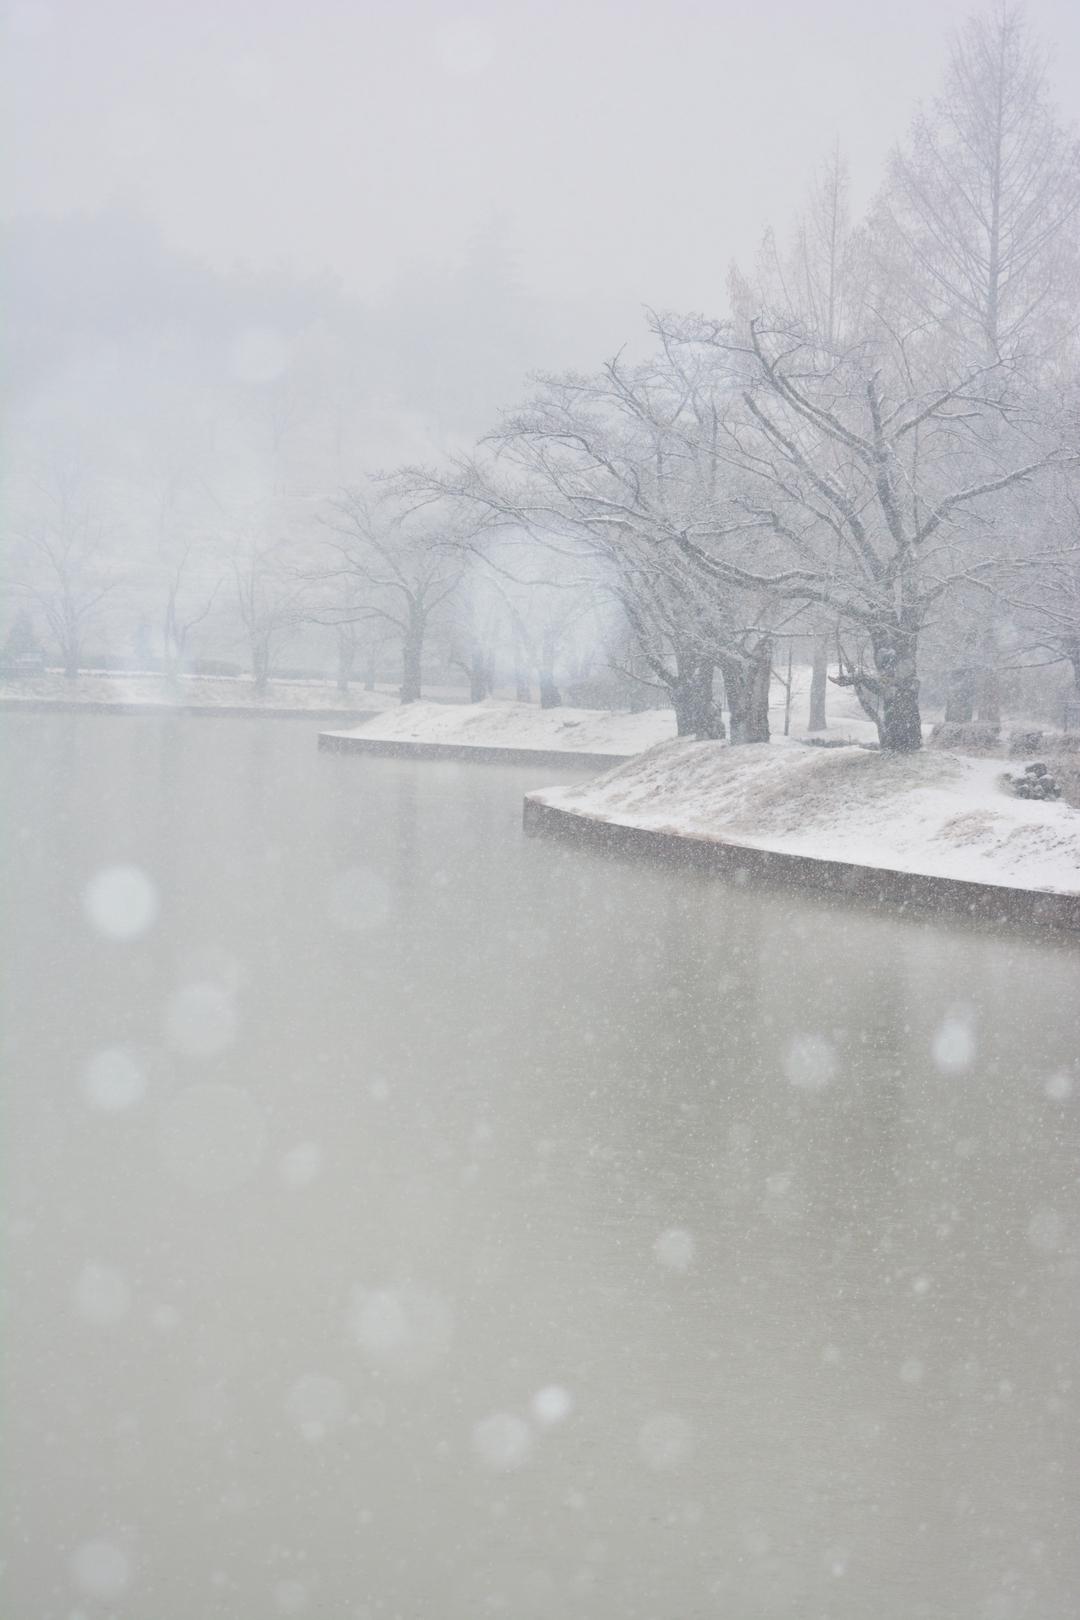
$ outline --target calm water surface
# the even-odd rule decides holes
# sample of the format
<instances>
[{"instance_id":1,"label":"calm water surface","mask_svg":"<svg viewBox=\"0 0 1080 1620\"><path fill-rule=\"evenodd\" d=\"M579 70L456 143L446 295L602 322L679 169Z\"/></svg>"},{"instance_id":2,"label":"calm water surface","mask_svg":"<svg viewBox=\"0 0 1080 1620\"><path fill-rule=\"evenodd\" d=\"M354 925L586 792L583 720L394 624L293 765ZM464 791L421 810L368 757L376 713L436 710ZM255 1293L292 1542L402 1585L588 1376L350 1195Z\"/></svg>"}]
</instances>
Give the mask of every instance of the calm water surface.
<instances>
[{"instance_id":1,"label":"calm water surface","mask_svg":"<svg viewBox=\"0 0 1080 1620\"><path fill-rule=\"evenodd\" d=\"M5 963L6 1615L12 1620L469 1620L588 1619L1067 1620L1080 1606L1078 1035L1080 955L1074 947L830 907L522 839L521 793L569 773L318 755L308 724L53 715L0 719L8 777Z\"/></svg>"}]
</instances>

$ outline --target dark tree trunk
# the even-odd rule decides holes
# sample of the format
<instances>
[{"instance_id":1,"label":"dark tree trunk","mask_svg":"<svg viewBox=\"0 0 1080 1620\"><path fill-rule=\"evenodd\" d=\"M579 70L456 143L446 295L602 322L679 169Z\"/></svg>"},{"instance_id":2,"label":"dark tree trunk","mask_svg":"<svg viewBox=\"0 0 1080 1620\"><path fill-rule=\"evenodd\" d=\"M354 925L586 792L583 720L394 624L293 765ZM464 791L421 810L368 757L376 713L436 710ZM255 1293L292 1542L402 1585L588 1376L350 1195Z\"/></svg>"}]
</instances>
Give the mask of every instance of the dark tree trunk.
<instances>
[{"instance_id":1,"label":"dark tree trunk","mask_svg":"<svg viewBox=\"0 0 1080 1620\"><path fill-rule=\"evenodd\" d=\"M474 649L469 663L470 703L480 703L490 695L489 662L482 650Z\"/></svg>"},{"instance_id":2,"label":"dark tree trunk","mask_svg":"<svg viewBox=\"0 0 1080 1620\"><path fill-rule=\"evenodd\" d=\"M543 710L561 706L562 700L556 683L554 670L555 644L554 638L546 634L542 639L541 660L539 670L540 706Z\"/></svg>"},{"instance_id":3,"label":"dark tree trunk","mask_svg":"<svg viewBox=\"0 0 1080 1620\"><path fill-rule=\"evenodd\" d=\"M977 684L976 713L977 720L981 723L997 727L1001 725L1001 697L999 673L996 668L984 668L980 673Z\"/></svg>"},{"instance_id":4,"label":"dark tree trunk","mask_svg":"<svg viewBox=\"0 0 1080 1620\"><path fill-rule=\"evenodd\" d=\"M1068 730L1072 727L1080 728L1080 637L1070 637L1065 640L1065 652L1073 672L1073 690L1067 698L1063 729Z\"/></svg>"},{"instance_id":5,"label":"dark tree trunk","mask_svg":"<svg viewBox=\"0 0 1080 1620\"><path fill-rule=\"evenodd\" d=\"M808 731L812 733L827 729L826 707L828 659L829 645L827 635L816 635L813 642Z\"/></svg>"},{"instance_id":6,"label":"dark tree trunk","mask_svg":"<svg viewBox=\"0 0 1080 1620\"><path fill-rule=\"evenodd\" d=\"M367 691L374 691L376 686L377 667L375 653L372 651L367 654L365 661L364 688Z\"/></svg>"},{"instance_id":7,"label":"dark tree trunk","mask_svg":"<svg viewBox=\"0 0 1080 1620\"><path fill-rule=\"evenodd\" d=\"M400 703L405 704L420 700L422 695L422 679L421 670L424 630L423 621L415 618L411 619L402 643L402 677L400 689Z\"/></svg>"},{"instance_id":8,"label":"dark tree trunk","mask_svg":"<svg viewBox=\"0 0 1080 1620\"><path fill-rule=\"evenodd\" d=\"M515 697L517 702L527 704L531 703L531 684L528 671L518 664L515 668Z\"/></svg>"},{"instance_id":9,"label":"dark tree trunk","mask_svg":"<svg viewBox=\"0 0 1080 1620\"><path fill-rule=\"evenodd\" d=\"M772 644L766 640L745 660L724 659L722 664L730 721L730 740L732 745L768 742L770 737L769 708Z\"/></svg>"},{"instance_id":10,"label":"dark tree trunk","mask_svg":"<svg viewBox=\"0 0 1080 1620\"><path fill-rule=\"evenodd\" d=\"M878 719L877 724L880 748L898 752L911 752L922 748L922 735L919 696L920 685L917 673L917 635L891 629L871 636L877 682Z\"/></svg>"},{"instance_id":11,"label":"dark tree trunk","mask_svg":"<svg viewBox=\"0 0 1080 1620\"><path fill-rule=\"evenodd\" d=\"M350 681L352 679L356 652L355 640L352 635L346 633L344 627L339 627L337 638L337 690L343 694L348 694Z\"/></svg>"},{"instance_id":12,"label":"dark tree trunk","mask_svg":"<svg viewBox=\"0 0 1080 1620\"><path fill-rule=\"evenodd\" d=\"M69 679L77 679L79 672L79 655L78 650L66 646L62 650L63 668L65 677Z\"/></svg>"},{"instance_id":13,"label":"dark tree trunk","mask_svg":"<svg viewBox=\"0 0 1080 1620\"><path fill-rule=\"evenodd\" d=\"M713 697L714 665L709 659L693 654L676 654L677 673L671 691L679 736L697 737L703 740L715 740L724 737L722 714Z\"/></svg>"},{"instance_id":14,"label":"dark tree trunk","mask_svg":"<svg viewBox=\"0 0 1080 1620\"><path fill-rule=\"evenodd\" d=\"M977 683L975 670L969 666L950 670L947 676L947 690L944 720L951 724L966 724L972 721L974 713Z\"/></svg>"},{"instance_id":15,"label":"dark tree trunk","mask_svg":"<svg viewBox=\"0 0 1080 1620\"><path fill-rule=\"evenodd\" d=\"M991 604L991 611L979 637L977 662L978 670L975 698L975 714L979 723L997 727L1001 724L1001 687L999 671L1000 654L997 616Z\"/></svg>"},{"instance_id":16,"label":"dark tree trunk","mask_svg":"<svg viewBox=\"0 0 1080 1620\"><path fill-rule=\"evenodd\" d=\"M542 668L539 674L539 701L541 709L549 709L561 706L562 699L552 672Z\"/></svg>"}]
</instances>

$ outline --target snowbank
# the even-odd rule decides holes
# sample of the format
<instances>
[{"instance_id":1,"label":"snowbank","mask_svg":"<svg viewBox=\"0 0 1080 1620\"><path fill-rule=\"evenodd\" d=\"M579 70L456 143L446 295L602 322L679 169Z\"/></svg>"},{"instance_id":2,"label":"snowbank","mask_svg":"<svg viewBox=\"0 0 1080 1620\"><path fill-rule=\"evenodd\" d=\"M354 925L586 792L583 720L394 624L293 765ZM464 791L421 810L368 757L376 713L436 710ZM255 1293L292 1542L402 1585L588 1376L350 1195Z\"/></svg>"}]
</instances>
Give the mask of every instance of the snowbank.
<instances>
[{"instance_id":1,"label":"snowbank","mask_svg":"<svg viewBox=\"0 0 1080 1620\"><path fill-rule=\"evenodd\" d=\"M528 796L536 803L606 823L888 871L1064 894L1080 894L1080 811L1059 802L1026 801L1012 796L1003 781L1003 761L933 751L902 757L853 747L823 749L780 738L772 743L731 749L724 744L674 740L586 784L546 790Z\"/></svg>"},{"instance_id":2,"label":"snowbank","mask_svg":"<svg viewBox=\"0 0 1080 1620\"><path fill-rule=\"evenodd\" d=\"M492 699L478 704L411 703L385 712L350 731L325 733L327 737L345 740L434 745L442 747L564 754L606 755L620 759L634 755L675 734L674 714L669 710L653 710L637 714L564 708L544 710L532 706Z\"/></svg>"}]
</instances>

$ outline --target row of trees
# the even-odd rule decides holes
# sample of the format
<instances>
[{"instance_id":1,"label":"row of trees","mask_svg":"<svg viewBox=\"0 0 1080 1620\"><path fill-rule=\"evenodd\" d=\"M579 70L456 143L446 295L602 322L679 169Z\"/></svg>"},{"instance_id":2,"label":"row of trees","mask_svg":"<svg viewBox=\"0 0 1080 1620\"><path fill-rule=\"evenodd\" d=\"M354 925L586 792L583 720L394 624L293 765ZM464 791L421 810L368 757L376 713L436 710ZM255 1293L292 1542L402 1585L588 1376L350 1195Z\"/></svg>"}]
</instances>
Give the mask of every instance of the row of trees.
<instances>
[{"instance_id":1,"label":"row of trees","mask_svg":"<svg viewBox=\"0 0 1080 1620\"><path fill-rule=\"evenodd\" d=\"M928 661L947 697L947 719L997 721L1003 670L1064 663L1080 683L1080 367L1080 148L1050 106L1043 64L1018 10L1003 4L957 36L941 95L915 122L865 220L852 220L840 150L826 163L788 240L767 236L754 268L731 272L727 315L650 311L645 341L594 371L545 375L477 446L335 491L324 464L253 498L249 489L224 495L198 459L170 467L136 521L158 535L153 558L137 571L143 601L153 596L162 664L178 670L195 634L228 622L246 641L255 678L265 683L284 643L304 624L332 627L342 680L392 642L400 655L402 701L418 698L432 629L478 699L510 672L520 696L536 681L542 703L558 702L558 667L601 658L642 694L658 688L675 709L680 733L750 742L768 738L769 681L778 639L799 636L814 646L814 718L823 723L825 675L853 689L887 749L915 750L922 740L921 687ZM18 532L16 584L43 618L71 671L90 626L128 579L76 478L61 468ZM275 383L263 402L271 429L293 395Z\"/></svg>"},{"instance_id":2,"label":"row of trees","mask_svg":"<svg viewBox=\"0 0 1080 1620\"><path fill-rule=\"evenodd\" d=\"M327 645L334 645L338 685L344 691L359 676L369 687L396 665L402 702L416 701L433 663L456 685L465 679L475 701L511 680L519 700L558 705L562 677L580 682L590 675L612 637L611 615L578 574L555 581L549 556L521 535L511 544L479 543L449 504L403 499L381 482L327 496L277 496L230 515L214 500L219 522L166 524L150 554L134 561L81 465L54 464L35 486L31 518L15 527L8 657L33 652L45 637L70 679L107 648L110 664L155 671L175 679L195 664L211 672L241 658L259 689L296 653L325 669Z\"/></svg>"},{"instance_id":3,"label":"row of trees","mask_svg":"<svg viewBox=\"0 0 1080 1620\"><path fill-rule=\"evenodd\" d=\"M477 451L446 468L413 468L403 487L453 500L491 530L518 529L594 571L621 606L647 668L669 689L682 731L711 736L722 730L712 692L720 671L734 743L768 737L768 678L775 636L799 630L835 644L839 683L852 687L889 750L921 746L920 671L926 645L947 664L948 718L996 720L999 671L1018 661L1069 660L1077 681L1079 536L1076 524L1080 405L1076 323L1080 290L1080 149L1049 106L1043 65L1018 10L1003 5L957 38L942 95L893 155L887 180L866 221L852 223L840 153L827 164L788 246L767 238L754 273L732 272L728 318L653 312L645 359L614 358L597 373L549 376Z\"/></svg>"}]
</instances>

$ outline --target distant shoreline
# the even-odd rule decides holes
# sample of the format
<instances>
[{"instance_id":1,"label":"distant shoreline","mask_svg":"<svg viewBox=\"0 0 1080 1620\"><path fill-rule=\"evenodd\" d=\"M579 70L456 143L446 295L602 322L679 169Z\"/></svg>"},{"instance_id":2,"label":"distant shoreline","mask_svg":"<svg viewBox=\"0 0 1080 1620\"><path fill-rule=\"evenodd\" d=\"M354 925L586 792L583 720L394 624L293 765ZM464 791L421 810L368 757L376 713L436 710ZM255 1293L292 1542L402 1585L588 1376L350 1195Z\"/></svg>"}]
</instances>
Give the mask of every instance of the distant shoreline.
<instances>
[{"instance_id":1,"label":"distant shoreline","mask_svg":"<svg viewBox=\"0 0 1080 1620\"><path fill-rule=\"evenodd\" d=\"M16 698L0 693L0 712L109 714L124 716L151 716L182 715L204 718L266 718L297 719L323 723L333 720L361 723L378 715L378 710L315 709L296 706L255 705L211 705L192 703L169 703L157 701L84 699Z\"/></svg>"}]
</instances>

